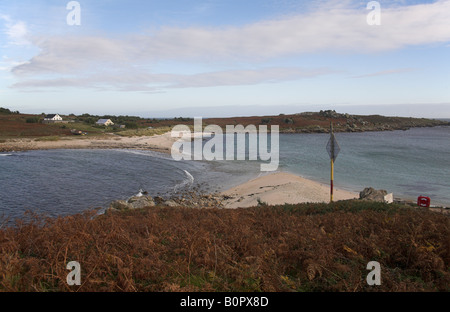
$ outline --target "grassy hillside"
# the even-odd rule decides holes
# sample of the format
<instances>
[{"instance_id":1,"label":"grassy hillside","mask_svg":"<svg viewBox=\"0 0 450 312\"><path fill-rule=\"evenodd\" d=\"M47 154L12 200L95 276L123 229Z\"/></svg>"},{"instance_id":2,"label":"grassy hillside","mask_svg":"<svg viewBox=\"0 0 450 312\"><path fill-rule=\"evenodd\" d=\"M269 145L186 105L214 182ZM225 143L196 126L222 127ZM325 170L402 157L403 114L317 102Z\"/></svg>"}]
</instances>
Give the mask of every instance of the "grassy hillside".
<instances>
[{"instance_id":1,"label":"grassy hillside","mask_svg":"<svg viewBox=\"0 0 450 312\"><path fill-rule=\"evenodd\" d=\"M71 136L70 128L88 132L90 136L96 136L108 133L114 133L126 136L159 134L166 131L170 131L171 127L181 124L190 126L192 128L194 123L192 118L177 118L167 119L143 118L131 116L96 116L85 114L78 116L73 115L63 116L64 120L74 121L67 124L42 124L43 115L29 115L2 109L0 113L0 139L31 138L46 136ZM442 125L450 125L450 122L420 118L388 117L376 115L368 116L360 116L344 114L339 114L333 111L322 111L318 112L288 115L243 117L223 118L209 118L203 119L203 126L210 125L217 125L224 129L228 125L253 125L257 126L264 125L278 125L281 132L290 133L321 133L329 131L330 122L333 122L335 132L352 132L398 130L404 130L414 127L428 127ZM125 129L110 127L105 128L94 125L96 121L101 118L111 119L117 125L126 125Z\"/></svg>"},{"instance_id":2,"label":"grassy hillside","mask_svg":"<svg viewBox=\"0 0 450 312\"><path fill-rule=\"evenodd\" d=\"M376 115L362 116L336 113L335 111L321 111L319 112L304 113L289 115L281 114L277 116L263 116L232 118L205 119L203 123L210 124L216 124L220 126L241 124L246 125L252 124L257 126L262 125L279 125L281 132L294 133L324 133L328 132L332 121L335 132L354 132L375 131L406 130L412 127L429 127L441 125L450 125L450 122L420 118L391 117Z\"/></svg>"},{"instance_id":3,"label":"grassy hillside","mask_svg":"<svg viewBox=\"0 0 450 312\"><path fill-rule=\"evenodd\" d=\"M30 216L27 222L18 222L16 227L4 228L0 231L0 291L211 291L283 291L450 291L450 267L449 216L424 210L371 202L345 201L331 204L304 204L231 210L219 209L194 209L159 207L106 214L93 219L91 214L44 220ZM82 265L82 286L67 286L66 281L67 271L66 266L69 261L77 261ZM367 264L370 260L381 263L382 286L367 286Z\"/></svg>"},{"instance_id":4,"label":"grassy hillside","mask_svg":"<svg viewBox=\"0 0 450 312\"><path fill-rule=\"evenodd\" d=\"M73 136L70 130L74 128L80 130L89 132L92 135L98 135L103 133L104 129L78 122L67 124L45 124L41 123L43 117L40 115L16 114L0 114L0 139L32 138L59 136Z\"/></svg>"}]
</instances>

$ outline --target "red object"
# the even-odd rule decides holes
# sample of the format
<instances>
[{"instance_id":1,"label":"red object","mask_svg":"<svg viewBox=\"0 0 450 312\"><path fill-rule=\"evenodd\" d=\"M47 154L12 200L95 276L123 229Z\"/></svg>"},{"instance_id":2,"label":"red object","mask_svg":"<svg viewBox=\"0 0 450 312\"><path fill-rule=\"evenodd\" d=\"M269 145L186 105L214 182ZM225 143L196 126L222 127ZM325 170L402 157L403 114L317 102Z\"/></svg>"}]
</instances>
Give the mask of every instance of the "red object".
<instances>
[{"instance_id":1,"label":"red object","mask_svg":"<svg viewBox=\"0 0 450 312\"><path fill-rule=\"evenodd\" d=\"M431 201L429 197L421 196L417 198L419 199L418 200L417 202L418 206L422 207L426 207L428 208L430 207L430 203Z\"/></svg>"}]
</instances>

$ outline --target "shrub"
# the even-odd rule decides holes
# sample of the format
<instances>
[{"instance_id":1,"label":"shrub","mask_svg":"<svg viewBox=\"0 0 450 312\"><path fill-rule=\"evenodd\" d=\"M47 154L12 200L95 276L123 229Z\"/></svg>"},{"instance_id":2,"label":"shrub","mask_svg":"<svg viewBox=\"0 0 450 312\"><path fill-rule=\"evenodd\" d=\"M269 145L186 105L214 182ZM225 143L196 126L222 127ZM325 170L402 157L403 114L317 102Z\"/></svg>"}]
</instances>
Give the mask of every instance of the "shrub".
<instances>
[{"instance_id":1,"label":"shrub","mask_svg":"<svg viewBox=\"0 0 450 312\"><path fill-rule=\"evenodd\" d=\"M237 210L173 208L156 207L108 214L94 217L94 213L51 219L29 216L28 221L18 221L14 228L1 228L0 235L0 290L13 291L196 291L433 291L449 291L450 279L449 265L450 261L448 216L417 209L408 209L400 206L356 201L346 201L330 204L310 204L266 206ZM82 267L82 287L68 287L66 283L68 261L79 261ZM382 286L368 286L365 280L368 273L366 266L369 261L379 261L382 267Z\"/></svg>"},{"instance_id":2,"label":"shrub","mask_svg":"<svg viewBox=\"0 0 450 312\"><path fill-rule=\"evenodd\" d=\"M283 121L284 123L289 124L293 124L294 122L295 121L291 118L284 118Z\"/></svg>"},{"instance_id":3,"label":"shrub","mask_svg":"<svg viewBox=\"0 0 450 312\"><path fill-rule=\"evenodd\" d=\"M18 111L12 111L6 108L0 107L0 114L20 114L20 112Z\"/></svg>"},{"instance_id":4,"label":"shrub","mask_svg":"<svg viewBox=\"0 0 450 312\"><path fill-rule=\"evenodd\" d=\"M40 119L40 117L36 117L38 116L34 117L30 117L26 119L26 123L39 123Z\"/></svg>"},{"instance_id":5,"label":"shrub","mask_svg":"<svg viewBox=\"0 0 450 312\"><path fill-rule=\"evenodd\" d=\"M127 129L138 129L139 127L137 123L135 122L125 122L124 125L125 125Z\"/></svg>"}]
</instances>

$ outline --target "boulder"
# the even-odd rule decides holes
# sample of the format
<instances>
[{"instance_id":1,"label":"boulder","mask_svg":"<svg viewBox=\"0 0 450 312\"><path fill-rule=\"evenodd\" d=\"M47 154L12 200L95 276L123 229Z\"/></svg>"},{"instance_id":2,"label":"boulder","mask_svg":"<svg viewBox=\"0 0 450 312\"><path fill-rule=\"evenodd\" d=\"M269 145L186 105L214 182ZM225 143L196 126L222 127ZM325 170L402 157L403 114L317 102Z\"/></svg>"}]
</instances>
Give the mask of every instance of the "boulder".
<instances>
[{"instance_id":1,"label":"boulder","mask_svg":"<svg viewBox=\"0 0 450 312\"><path fill-rule=\"evenodd\" d=\"M136 209L146 208L149 207L153 207L155 206L155 202L153 201L152 197L148 196L140 196L142 197L134 198L130 199L129 202L131 206L131 208ZM132 202L131 203L130 202L132 199Z\"/></svg>"},{"instance_id":2,"label":"boulder","mask_svg":"<svg viewBox=\"0 0 450 312\"><path fill-rule=\"evenodd\" d=\"M160 204L164 202L165 201L164 198L160 197L161 196L156 196L154 199L154 200L156 204Z\"/></svg>"},{"instance_id":3,"label":"boulder","mask_svg":"<svg viewBox=\"0 0 450 312\"><path fill-rule=\"evenodd\" d=\"M324 117L331 118L339 118L341 115L334 110L324 110L326 111L321 110L319 113L319 115Z\"/></svg>"},{"instance_id":4,"label":"boulder","mask_svg":"<svg viewBox=\"0 0 450 312\"><path fill-rule=\"evenodd\" d=\"M163 202L163 205L170 207L176 207L180 206L179 204L172 200L167 200Z\"/></svg>"},{"instance_id":5,"label":"boulder","mask_svg":"<svg viewBox=\"0 0 450 312\"><path fill-rule=\"evenodd\" d=\"M114 200L110 205L110 209L117 210L124 210L129 209L131 208L130 204L123 200Z\"/></svg>"},{"instance_id":6,"label":"boulder","mask_svg":"<svg viewBox=\"0 0 450 312\"><path fill-rule=\"evenodd\" d=\"M370 187L366 188L360 192L360 199L363 200L367 200L381 202L385 202L385 196L388 194L386 190L375 190L374 188Z\"/></svg>"},{"instance_id":7,"label":"boulder","mask_svg":"<svg viewBox=\"0 0 450 312\"><path fill-rule=\"evenodd\" d=\"M142 200L142 196L134 196L130 198L129 198L127 202L130 203L130 204L140 200L141 198Z\"/></svg>"}]
</instances>

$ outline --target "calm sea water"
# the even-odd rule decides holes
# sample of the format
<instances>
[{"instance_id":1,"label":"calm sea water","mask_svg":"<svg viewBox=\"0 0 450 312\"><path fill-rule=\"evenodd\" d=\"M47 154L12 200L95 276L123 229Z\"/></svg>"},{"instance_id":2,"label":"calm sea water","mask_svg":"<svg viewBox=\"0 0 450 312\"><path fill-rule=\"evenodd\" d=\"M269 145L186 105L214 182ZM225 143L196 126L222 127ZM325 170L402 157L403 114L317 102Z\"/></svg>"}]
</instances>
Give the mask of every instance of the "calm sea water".
<instances>
[{"instance_id":1,"label":"calm sea water","mask_svg":"<svg viewBox=\"0 0 450 312\"><path fill-rule=\"evenodd\" d=\"M199 184L204 191L220 191L260 175L259 162L247 161L223 161L219 162L191 161L176 162L168 155L148 151L126 150L52 150L0 154L0 214L12 218L21 217L27 209L52 216L78 213L92 208L107 207L112 200L128 198L142 189L147 190L151 196L173 194ZM335 187L358 191L368 186L393 192L394 196L414 200L420 195L430 196L433 204L450 205L450 173L449 166L450 144L450 127L418 128L406 131L351 133L336 133L341 150L335 165ZM294 173L328 184L330 172L330 161L325 148L329 138L328 134L281 134L280 139L280 170Z\"/></svg>"},{"instance_id":2,"label":"calm sea water","mask_svg":"<svg viewBox=\"0 0 450 312\"><path fill-rule=\"evenodd\" d=\"M100 207L108 207L111 201L118 199L126 199L138 193L140 189L148 191L150 196L179 194L186 190L191 190L195 187L206 192L219 191L244 182L250 177L257 175L256 164L248 164L244 161L215 163L187 161L176 162L168 155L149 151L127 150L50 150L48 151L34 151L0 154L0 215L12 219L23 216L26 211L32 211L50 216L69 215Z\"/></svg>"},{"instance_id":3,"label":"calm sea water","mask_svg":"<svg viewBox=\"0 0 450 312\"><path fill-rule=\"evenodd\" d=\"M433 128L416 128L405 131L352 133L337 133L336 137L341 149L335 164L335 187L356 191L360 191L365 187L372 187L394 193L394 197L416 200L419 195L429 196L433 204L450 206L450 127L437 127ZM282 137L280 145L281 168L288 171L329 184L330 176L330 160L325 148L329 138L328 134L298 134Z\"/></svg>"}]
</instances>

